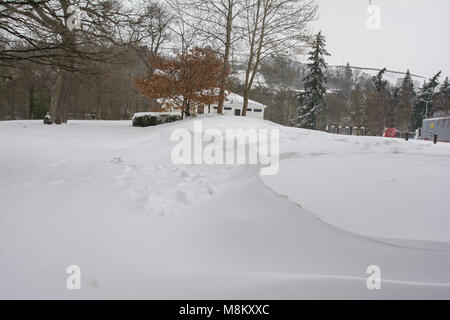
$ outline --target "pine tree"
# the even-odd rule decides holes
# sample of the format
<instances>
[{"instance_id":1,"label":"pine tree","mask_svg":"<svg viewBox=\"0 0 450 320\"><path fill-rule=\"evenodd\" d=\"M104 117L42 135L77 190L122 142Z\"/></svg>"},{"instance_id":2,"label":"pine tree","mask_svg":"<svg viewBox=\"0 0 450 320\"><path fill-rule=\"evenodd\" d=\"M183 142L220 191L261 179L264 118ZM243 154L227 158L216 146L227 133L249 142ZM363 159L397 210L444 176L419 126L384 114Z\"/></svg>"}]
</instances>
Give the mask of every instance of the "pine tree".
<instances>
[{"instance_id":1,"label":"pine tree","mask_svg":"<svg viewBox=\"0 0 450 320\"><path fill-rule=\"evenodd\" d=\"M362 127L365 126L365 107L364 94L359 85L356 85L355 89L351 91L349 99L349 114L352 126Z\"/></svg>"},{"instance_id":2,"label":"pine tree","mask_svg":"<svg viewBox=\"0 0 450 320\"><path fill-rule=\"evenodd\" d=\"M439 91L436 95L435 99L434 100L434 105L433 109L437 114L439 116L448 116L450 113L450 85L448 77L447 76L444 82L441 86Z\"/></svg>"},{"instance_id":3,"label":"pine tree","mask_svg":"<svg viewBox=\"0 0 450 320\"><path fill-rule=\"evenodd\" d=\"M343 88L346 93L348 93L352 90L353 84L353 73L349 63L347 62L344 73L344 79Z\"/></svg>"},{"instance_id":4,"label":"pine tree","mask_svg":"<svg viewBox=\"0 0 450 320\"><path fill-rule=\"evenodd\" d=\"M422 120L429 117L433 112L432 108L433 106L433 100L436 88L439 84L438 78L440 77L441 71L428 81L430 82L424 83L414 104L414 109L413 113L412 126L414 128L418 128L422 126Z\"/></svg>"},{"instance_id":5,"label":"pine tree","mask_svg":"<svg viewBox=\"0 0 450 320\"><path fill-rule=\"evenodd\" d=\"M372 90L368 93L367 104L367 124L369 131L371 135L378 135L382 134L384 127L389 124L388 117L390 111L388 107L390 98L389 93L387 89L387 80L383 80L383 76L386 71L385 67L383 70L379 71L377 75L372 78Z\"/></svg>"},{"instance_id":6,"label":"pine tree","mask_svg":"<svg viewBox=\"0 0 450 320\"><path fill-rule=\"evenodd\" d=\"M397 108L396 109L395 120L396 128L401 131L404 131L410 128L411 123L412 115L414 104L414 99L415 95L414 86L411 76L410 71L408 70L403 80L399 91Z\"/></svg>"},{"instance_id":7,"label":"pine tree","mask_svg":"<svg viewBox=\"0 0 450 320\"><path fill-rule=\"evenodd\" d=\"M398 113L399 96L400 89L398 88L394 88L392 95L389 99L388 97L388 103L386 104L385 121L385 126L391 128L396 128L397 123L396 122L397 118L396 114Z\"/></svg>"},{"instance_id":8,"label":"pine tree","mask_svg":"<svg viewBox=\"0 0 450 320\"><path fill-rule=\"evenodd\" d=\"M445 96L450 96L450 86L449 79L447 76L446 78L440 89L440 93L447 95Z\"/></svg>"},{"instance_id":9,"label":"pine tree","mask_svg":"<svg viewBox=\"0 0 450 320\"><path fill-rule=\"evenodd\" d=\"M324 36L319 32L316 36L312 46L313 50L309 54L307 69L307 74L304 80L304 91L299 94L299 100L298 115L296 121L296 126L298 127L310 129L318 129L317 118L324 112L324 96L326 92L324 85L327 80L324 73L326 70L326 63L323 56L329 56L329 54L325 48L326 42Z\"/></svg>"},{"instance_id":10,"label":"pine tree","mask_svg":"<svg viewBox=\"0 0 450 320\"><path fill-rule=\"evenodd\" d=\"M378 93L382 92L386 87L387 83L387 80L383 80L383 76L386 71L386 68L383 68L383 69L379 71L377 75L372 78L372 79L375 89Z\"/></svg>"}]
</instances>

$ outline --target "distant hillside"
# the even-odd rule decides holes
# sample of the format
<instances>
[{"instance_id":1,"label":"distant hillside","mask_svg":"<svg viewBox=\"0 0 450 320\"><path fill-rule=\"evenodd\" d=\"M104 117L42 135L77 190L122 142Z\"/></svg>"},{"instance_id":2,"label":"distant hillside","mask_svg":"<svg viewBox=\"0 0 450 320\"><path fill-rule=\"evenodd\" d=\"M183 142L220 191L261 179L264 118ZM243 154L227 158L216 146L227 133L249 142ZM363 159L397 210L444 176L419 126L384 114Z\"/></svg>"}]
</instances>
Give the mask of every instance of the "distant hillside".
<instances>
[{"instance_id":1,"label":"distant hillside","mask_svg":"<svg viewBox=\"0 0 450 320\"><path fill-rule=\"evenodd\" d=\"M306 64L287 58L278 58L265 59L262 64L259 73L255 79L250 98L268 106L265 115L266 119L285 125L291 125L291 120L295 117L298 104L297 93L303 89L303 80L306 75ZM328 113L329 121L336 123L345 123L354 125L355 120L351 120L353 112L350 106L356 104L363 108L366 97L365 93L362 101L349 101L353 99L357 99L358 91L369 92L373 89L373 78L379 71L375 69L348 66L329 66L326 73L328 81L325 86L327 90L326 102L329 106ZM245 66L239 65L234 65L230 83L230 88L237 93L242 94L245 77ZM396 90L401 84L404 77L403 73L387 70L382 77L387 81L387 89L394 96ZM417 92L422 86L424 78L413 74L413 81ZM350 98L349 91L357 91L354 96Z\"/></svg>"},{"instance_id":2,"label":"distant hillside","mask_svg":"<svg viewBox=\"0 0 450 320\"><path fill-rule=\"evenodd\" d=\"M265 87L271 90L280 90L278 89L297 91L303 88L303 78L305 77L306 64L287 58L279 58L266 59L263 63L260 71L255 80L254 85L256 87L260 86ZM328 82L326 86L330 90L342 89L348 86L348 81L345 76L345 67L341 66L329 66L327 72ZM351 67L353 87L358 81L363 87L379 72L376 70L370 70L369 68ZM400 85L405 75L396 72L386 71L383 78L388 81L389 87L395 87ZM245 67L235 64L232 76L237 83L242 84L245 80ZM416 87L421 87L423 79L419 76L413 77L414 81Z\"/></svg>"}]
</instances>

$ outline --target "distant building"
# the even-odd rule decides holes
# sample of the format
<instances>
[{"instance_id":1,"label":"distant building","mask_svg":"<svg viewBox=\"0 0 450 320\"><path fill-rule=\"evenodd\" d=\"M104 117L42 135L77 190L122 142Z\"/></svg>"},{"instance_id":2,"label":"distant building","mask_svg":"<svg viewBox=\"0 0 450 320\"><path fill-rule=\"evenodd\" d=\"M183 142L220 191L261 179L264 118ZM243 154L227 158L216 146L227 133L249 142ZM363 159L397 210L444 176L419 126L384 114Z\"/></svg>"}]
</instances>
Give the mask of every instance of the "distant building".
<instances>
[{"instance_id":1,"label":"distant building","mask_svg":"<svg viewBox=\"0 0 450 320\"><path fill-rule=\"evenodd\" d=\"M222 115L238 116L242 116L243 101L243 97L237 94L230 92L225 98ZM267 106L249 99L248 106L246 116L256 118L264 119L264 113ZM217 113L218 109L218 104L213 104L197 107L190 110L195 114L213 114ZM161 106L164 108L164 105Z\"/></svg>"},{"instance_id":2,"label":"distant building","mask_svg":"<svg viewBox=\"0 0 450 320\"><path fill-rule=\"evenodd\" d=\"M424 140L433 140L434 134L437 134L437 140L443 142L450 142L450 117L444 117L440 118L424 119L422 125L421 135Z\"/></svg>"},{"instance_id":3,"label":"distant building","mask_svg":"<svg viewBox=\"0 0 450 320\"><path fill-rule=\"evenodd\" d=\"M229 93L224 102L223 113L225 115L240 116L242 115L243 101L243 97L237 94L233 93ZM248 106L246 116L251 117L257 118L264 119L264 113L267 106L249 99ZM217 113L218 106L215 104L211 105L211 109L212 113Z\"/></svg>"}]
</instances>

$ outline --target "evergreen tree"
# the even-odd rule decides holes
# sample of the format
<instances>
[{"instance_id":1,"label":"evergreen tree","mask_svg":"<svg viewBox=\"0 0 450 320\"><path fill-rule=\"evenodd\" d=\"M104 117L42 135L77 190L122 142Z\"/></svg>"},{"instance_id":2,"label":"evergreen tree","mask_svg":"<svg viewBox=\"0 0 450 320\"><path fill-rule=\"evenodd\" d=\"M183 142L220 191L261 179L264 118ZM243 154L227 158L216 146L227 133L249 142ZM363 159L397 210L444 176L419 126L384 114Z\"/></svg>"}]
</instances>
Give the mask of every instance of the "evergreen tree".
<instances>
[{"instance_id":1,"label":"evergreen tree","mask_svg":"<svg viewBox=\"0 0 450 320\"><path fill-rule=\"evenodd\" d=\"M385 120L385 126L391 128L395 128L396 126L396 115L398 111L397 109L399 102L399 93L400 89L395 87L391 98L387 100L389 101L386 105Z\"/></svg>"},{"instance_id":2,"label":"evergreen tree","mask_svg":"<svg viewBox=\"0 0 450 320\"><path fill-rule=\"evenodd\" d=\"M409 128L411 123L412 115L414 104L414 99L415 95L414 86L411 76L410 71L408 70L402 82L402 84L399 90L398 99L398 103L396 109L395 120L396 128L401 131L404 131Z\"/></svg>"},{"instance_id":3,"label":"evergreen tree","mask_svg":"<svg viewBox=\"0 0 450 320\"><path fill-rule=\"evenodd\" d=\"M447 76L443 84L440 89L440 93L446 95L446 96L450 96L450 86L449 79Z\"/></svg>"},{"instance_id":4,"label":"evergreen tree","mask_svg":"<svg viewBox=\"0 0 450 320\"><path fill-rule=\"evenodd\" d=\"M422 120L429 117L433 113L432 109L433 105L432 104L436 88L439 84L438 78L440 77L441 71L428 81L430 82L424 83L415 102L414 107L412 123L412 128L418 128L422 126Z\"/></svg>"},{"instance_id":5,"label":"evergreen tree","mask_svg":"<svg viewBox=\"0 0 450 320\"><path fill-rule=\"evenodd\" d=\"M447 76L444 82L441 86L439 91L436 95L434 102L433 111L438 114L436 115L439 116L448 116L450 113L450 85L448 77Z\"/></svg>"},{"instance_id":6,"label":"evergreen tree","mask_svg":"<svg viewBox=\"0 0 450 320\"><path fill-rule=\"evenodd\" d=\"M299 94L299 100L298 115L296 121L296 126L298 127L310 129L317 129L318 125L317 122L318 116L322 115L324 108L324 96L326 92L324 85L327 80L325 75L326 67L324 56L330 55L325 48L325 38L319 31L312 45L313 49L309 54L307 69L307 74L304 80L304 91Z\"/></svg>"},{"instance_id":7,"label":"evergreen tree","mask_svg":"<svg viewBox=\"0 0 450 320\"><path fill-rule=\"evenodd\" d=\"M364 93L361 89L359 85L356 85L355 89L351 91L349 99L349 114L351 122L350 125L360 127L365 126L365 112Z\"/></svg>"},{"instance_id":8,"label":"evergreen tree","mask_svg":"<svg viewBox=\"0 0 450 320\"><path fill-rule=\"evenodd\" d=\"M376 91L379 93L380 93L385 89L387 84L387 80L383 80L383 76L386 71L386 68L383 68L383 69L379 71L377 75L372 78L373 83Z\"/></svg>"},{"instance_id":9,"label":"evergreen tree","mask_svg":"<svg viewBox=\"0 0 450 320\"><path fill-rule=\"evenodd\" d=\"M388 118L389 111L388 107L389 103L389 93L387 89L387 80L383 80L383 76L386 71L385 67L383 70L379 71L377 75L372 78L372 90L368 93L367 110L367 124L369 131L371 135L378 135L382 134L383 130L386 125L389 125L387 120Z\"/></svg>"},{"instance_id":10,"label":"evergreen tree","mask_svg":"<svg viewBox=\"0 0 450 320\"><path fill-rule=\"evenodd\" d=\"M343 90L347 93L348 93L352 90L353 84L353 73L349 63L347 63L344 71L343 88Z\"/></svg>"}]
</instances>

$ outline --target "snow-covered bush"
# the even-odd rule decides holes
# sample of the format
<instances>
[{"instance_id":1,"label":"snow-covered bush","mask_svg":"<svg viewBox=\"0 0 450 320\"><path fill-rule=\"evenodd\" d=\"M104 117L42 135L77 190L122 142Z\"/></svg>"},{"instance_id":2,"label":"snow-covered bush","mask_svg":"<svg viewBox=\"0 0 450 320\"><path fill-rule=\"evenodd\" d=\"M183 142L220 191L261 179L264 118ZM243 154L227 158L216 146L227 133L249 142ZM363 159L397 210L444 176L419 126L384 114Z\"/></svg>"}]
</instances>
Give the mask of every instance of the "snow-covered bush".
<instances>
[{"instance_id":1,"label":"snow-covered bush","mask_svg":"<svg viewBox=\"0 0 450 320\"><path fill-rule=\"evenodd\" d=\"M148 112L146 113L137 113L133 115L132 121L132 125L136 127L144 127L153 126L165 123L173 122L181 119L181 114L173 112Z\"/></svg>"},{"instance_id":2,"label":"snow-covered bush","mask_svg":"<svg viewBox=\"0 0 450 320\"><path fill-rule=\"evenodd\" d=\"M48 111L44 118L44 121L43 119L44 124L52 124L52 119L50 114L49 113Z\"/></svg>"}]
</instances>

